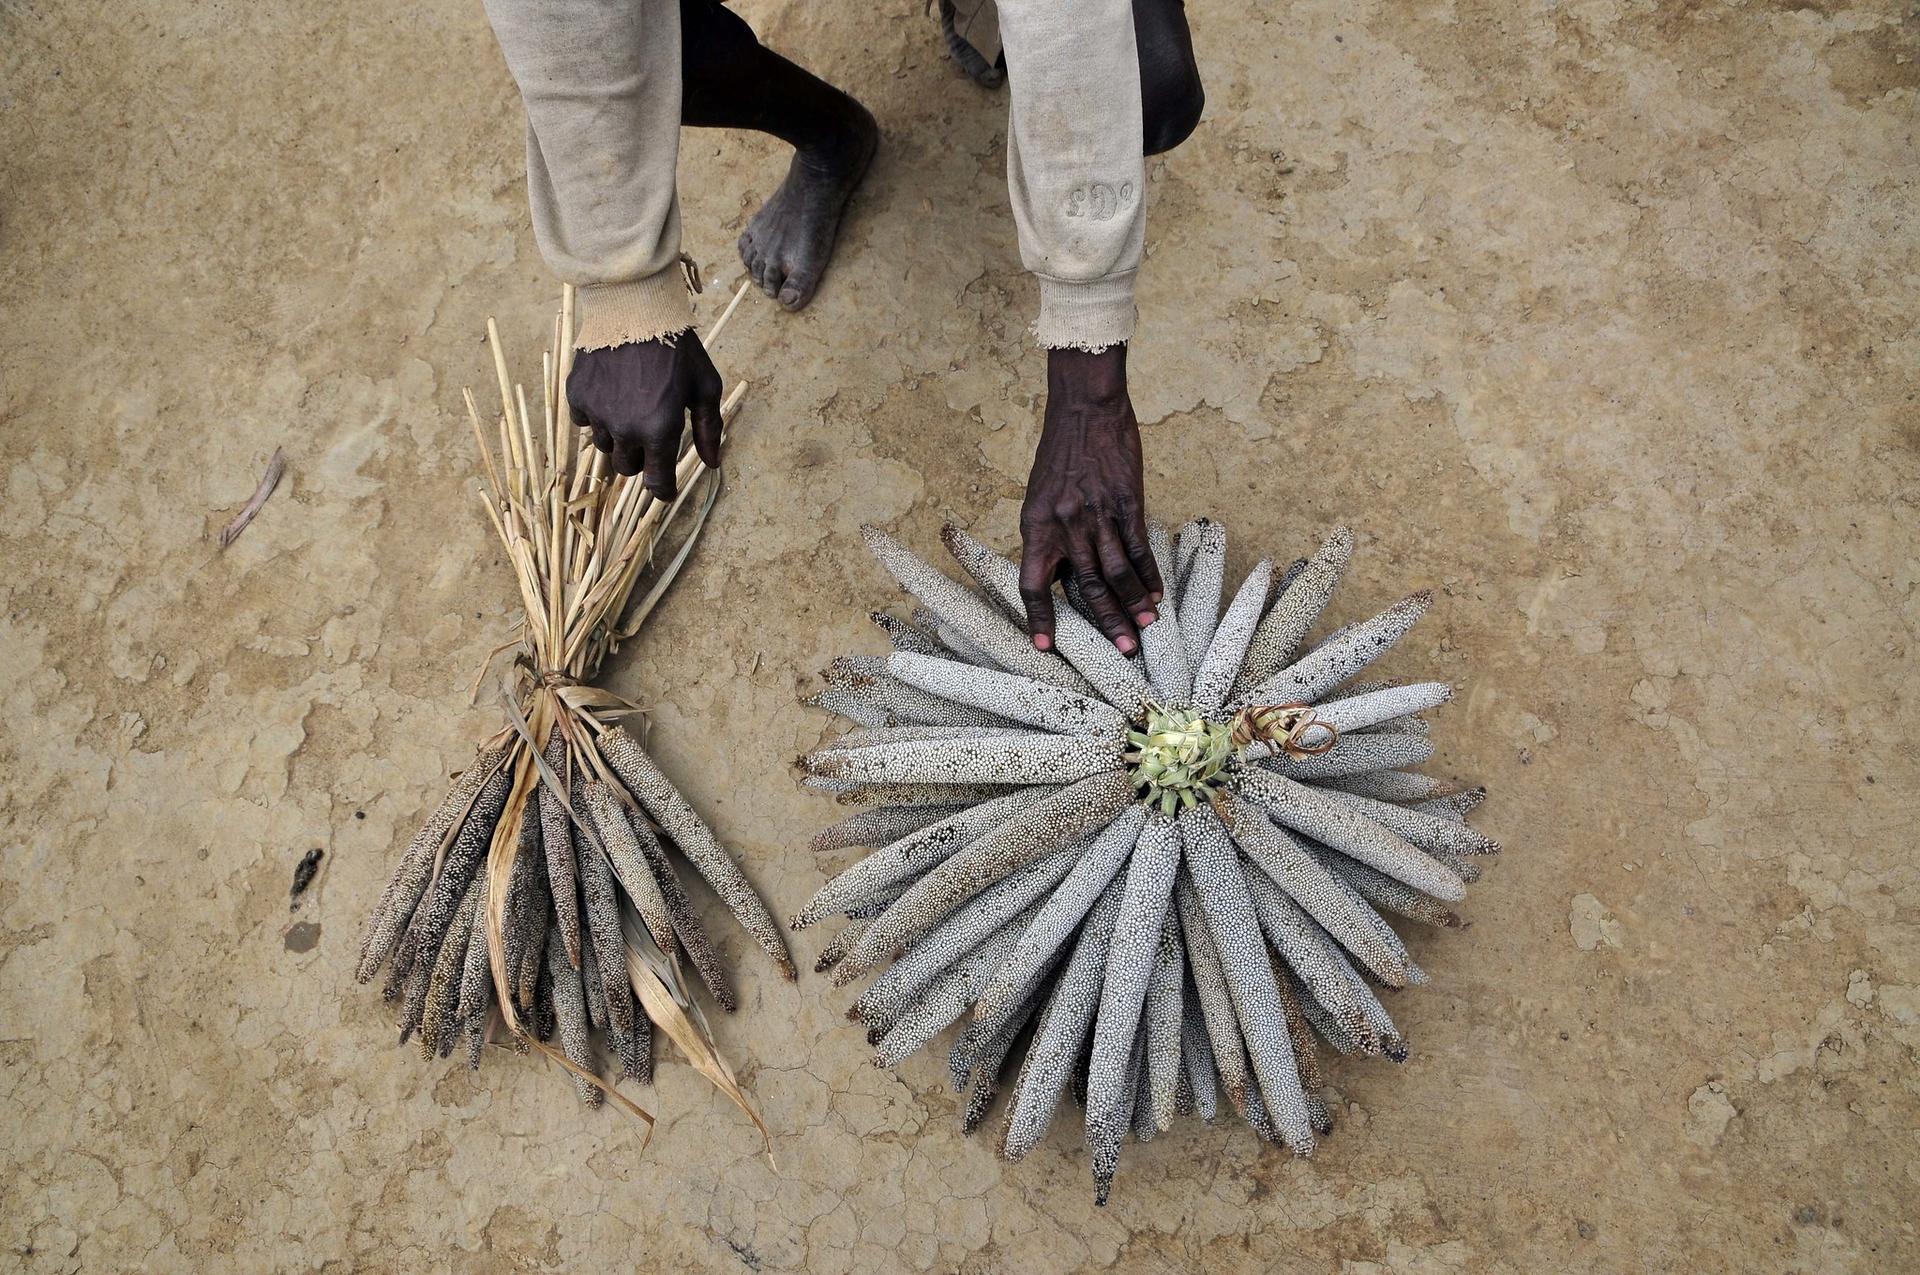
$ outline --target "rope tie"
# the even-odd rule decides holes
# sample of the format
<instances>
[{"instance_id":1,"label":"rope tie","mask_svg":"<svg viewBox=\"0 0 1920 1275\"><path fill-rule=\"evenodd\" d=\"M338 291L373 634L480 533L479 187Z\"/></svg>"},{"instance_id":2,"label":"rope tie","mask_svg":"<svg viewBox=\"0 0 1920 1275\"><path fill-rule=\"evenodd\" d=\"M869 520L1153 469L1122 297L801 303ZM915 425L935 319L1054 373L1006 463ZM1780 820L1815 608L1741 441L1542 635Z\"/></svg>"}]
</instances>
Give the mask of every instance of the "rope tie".
<instances>
[{"instance_id":1,"label":"rope tie","mask_svg":"<svg viewBox=\"0 0 1920 1275\"><path fill-rule=\"evenodd\" d=\"M1339 732L1334 726L1317 718L1312 706L1297 701L1283 704L1249 706L1234 718L1233 737L1236 746L1245 747L1256 740L1278 748L1288 756L1297 758L1322 754L1331 750L1338 742ZM1325 733L1325 739L1307 743L1309 732L1317 728Z\"/></svg>"}]
</instances>

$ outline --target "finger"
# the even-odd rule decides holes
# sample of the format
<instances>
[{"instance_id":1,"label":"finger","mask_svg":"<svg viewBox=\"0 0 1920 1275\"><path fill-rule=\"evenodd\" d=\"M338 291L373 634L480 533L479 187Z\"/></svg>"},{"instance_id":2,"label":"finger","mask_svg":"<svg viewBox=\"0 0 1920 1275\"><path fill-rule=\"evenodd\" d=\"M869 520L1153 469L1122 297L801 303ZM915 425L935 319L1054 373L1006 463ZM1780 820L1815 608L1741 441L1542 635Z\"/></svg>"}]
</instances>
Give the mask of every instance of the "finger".
<instances>
[{"instance_id":1,"label":"finger","mask_svg":"<svg viewBox=\"0 0 1920 1275\"><path fill-rule=\"evenodd\" d=\"M656 438L646 448L642 482L645 489L661 501L671 500L677 493L676 468L678 435L676 430L674 437L667 439Z\"/></svg>"},{"instance_id":2,"label":"finger","mask_svg":"<svg viewBox=\"0 0 1920 1275\"><path fill-rule=\"evenodd\" d=\"M1122 654L1130 655L1138 648L1138 641L1132 625L1100 571L1098 558L1090 538L1083 533L1072 542L1069 553L1075 577L1085 602L1092 611L1094 621Z\"/></svg>"},{"instance_id":3,"label":"finger","mask_svg":"<svg viewBox=\"0 0 1920 1275\"><path fill-rule=\"evenodd\" d=\"M1147 593L1150 602L1156 606L1165 598L1166 589L1150 546L1144 513L1140 507L1136 506L1127 511L1120 521L1120 535L1128 558Z\"/></svg>"},{"instance_id":4,"label":"finger","mask_svg":"<svg viewBox=\"0 0 1920 1275\"><path fill-rule=\"evenodd\" d=\"M575 407L571 413L575 424L587 429L594 446L602 452L611 452L613 447L612 435L603 423Z\"/></svg>"},{"instance_id":5,"label":"finger","mask_svg":"<svg viewBox=\"0 0 1920 1275\"><path fill-rule=\"evenodd\" d=\"M1157 616L1145 586L1132 566L1121 540L1118 529L1111 520L1102 517L1096 527L1096 548L1103 577L1119 603L1132 617L1136 626L1143 628L1154 622Z\"/></svg>"},{"instance_id":6,"label":"finger","mask_svg":"<svg viewBox=\"0 0 1920 1275\"><path fill-rule=\"evenodd\" d=\"M691 408L693 438L695 449L702 462L710 469L718 469L721 462L721 445L724 423L721 409L722 380L702 350L704 365L696 377L696 392Z\"/></svg>"},{"instance_id":7,"label":"finger","mask_svg":"<svg viewBox=\"0 0 1920 1275\"><path fill-rule=\"evenodd\" d=\"M1037 538L1025 538L1023 548L1020 575L1020 592L1026 612L1028 632L1036 648L1042 650L1052 650L1054 634L1054 615L1052 582L1063 561L1058 552L1039 543Z\"/></svg>"},{"instance_id":8,"label":"finger","mask_svg":"<svg viewBox=\"0 0 1920 1275\"><path fill-rule=\"evenodd\" d=\"M697 401L692 410L693 439L696 451L702 463L711 469L719 469L721 462L721 446L724 423L717 396L713 399Z\"/></svg>"},{"instance_id":9,"label":"finger","mask_svg":"<svg viewBox=\"0 0 1920 1275\"><path fill-rule=\"evenodd\" d=\"M627 434L611 437L610 455L611 465L617 474L631 476L641 471L644 458L644 449L638 440Z\"/></svg>"}]
</instances>

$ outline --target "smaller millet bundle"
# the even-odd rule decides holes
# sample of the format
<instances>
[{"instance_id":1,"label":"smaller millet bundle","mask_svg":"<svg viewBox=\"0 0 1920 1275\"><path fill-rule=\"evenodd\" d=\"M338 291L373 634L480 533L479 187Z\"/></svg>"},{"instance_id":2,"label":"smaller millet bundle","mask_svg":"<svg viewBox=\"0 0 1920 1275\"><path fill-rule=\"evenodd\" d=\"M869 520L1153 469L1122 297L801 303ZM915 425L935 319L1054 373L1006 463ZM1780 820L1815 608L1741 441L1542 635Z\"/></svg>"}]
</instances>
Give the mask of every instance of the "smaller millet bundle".
<instances>
[{"instance_id":1,"label":"smaller millet bundle","mask_svg":"<svg viewBox=\"0 0 1920 1275\"><path fill-rule=\"evenodd\" d=\"M357 974L364 983L386 968L385 997L397 1007L401 1036L444 1058L461 1045L476 1067L484 1044L498 1033L550 1056L571 1071L582 1100L595 1105L608 1093L629 1110L645 1114L602 1080L603 1071L645 1082L652 1076L655 1027L665 1031L700 1070L752 1115L727 1065L714 1051L680 969L683 954L714 1001L732 1011L736 993L678 875L690 865L790 979L795 971L778 927L732 857L623 724L635 708L590 682L604 659L635 633L687 557L720 484L688 446L678 463L679 498L664 504L645 491L639 478L615 475L571 423L563 392L572 356L573 293L567 290L543 361L542 412L531 414L524 386L511 385L495 325L487 324L502 405L491 439L469 392L465 398L484 461L486 486L478 495L513 565L526 614L503 703L509 723L489 740L410 843L367 924ZM695 512L671 560L653 563L668 530L690 504ZM629 608L635 585L656 565L648 595ZM740 393L738 386L723 409L729 420Z\"/></svg>"}]
</instances>

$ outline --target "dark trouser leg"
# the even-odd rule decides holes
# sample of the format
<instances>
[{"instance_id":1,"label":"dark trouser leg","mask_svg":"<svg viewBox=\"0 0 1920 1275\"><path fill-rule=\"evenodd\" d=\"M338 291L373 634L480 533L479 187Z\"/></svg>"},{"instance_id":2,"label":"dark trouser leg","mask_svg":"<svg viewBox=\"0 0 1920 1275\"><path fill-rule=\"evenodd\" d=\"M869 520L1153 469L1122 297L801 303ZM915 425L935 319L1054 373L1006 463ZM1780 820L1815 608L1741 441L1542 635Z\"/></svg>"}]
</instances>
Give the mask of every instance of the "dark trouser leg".
<instances>
[{"instance_id":1,"label":"dark trouser leg","mask_svg":"<svg viewBox=\"0 0 1920 1275\"><path fill-rule=\"evenodd\" d=\"M1186 139L1197 125L1204 105L1204 92L1192 48L1191 36L1182 0L1132 0L1142 88L1144 154L1153 155L1170 150Z\"/></svg>"},{"instance_id":2,"label":"dark trouser leg","mask_svg":"<svg viewBox=\"0 0 1920 1275\"><path fill-rule=\"evenodd\" d=\"M852 98L759 42L748 23L716 0L679 0L682 30L683 122L686 126L749 129L766 132L799 148L832 140Z\"/></svg>"},{"instance_id":3,"label":"dark trouser leg","mask_svg":"<svg viewBox=\"0 0 1920 1275\"><path fill-rule=\"evenodd\" d=\"M877 144L878 131L870 114L852 97L761 44L747 23L716 0L680 0L683 71L682 123L689 126L750 129L771 134L796 148L786 181L752 218L738 245L744 264L764 292L795 311L811 299L830 257L842 211L864 173Z\"/></svg>"}]
</instances>

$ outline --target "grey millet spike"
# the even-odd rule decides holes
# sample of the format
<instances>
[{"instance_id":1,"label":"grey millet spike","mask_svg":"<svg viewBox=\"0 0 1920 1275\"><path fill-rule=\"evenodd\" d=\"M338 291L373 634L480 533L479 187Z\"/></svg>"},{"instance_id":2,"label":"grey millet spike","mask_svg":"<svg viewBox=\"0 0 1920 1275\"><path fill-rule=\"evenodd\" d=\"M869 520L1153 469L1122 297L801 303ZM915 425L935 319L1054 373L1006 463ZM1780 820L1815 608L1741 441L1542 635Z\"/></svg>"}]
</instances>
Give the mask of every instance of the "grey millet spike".
<instances>
[{"instance_id":1,"label":"grey millet spike","mask_svg":"<svg viewBox=\"0 0 1920 1275\"><path fill-rule=\"evenodd\" d=\"M1159 947L1161 931L1180 858L1180 838L1169 819L1151 817L1143 828L1127 874L1113 940L1108 949L1100 1002L1096 1017L1088 1084L1086 1123L1088 1140L1098 1159L1117 1158L1119 1144L1132 1120L1133 1102L1127 1084L1139 1024Z\"/></svg>"},{"instance_id":2,"label":"grey millet spike","mask_svg":"<svg viewBox=\"0 0 1920 1275\"><path fill-rule=\"evenodd\" d=\"M1091 689L1073 668L1055 655L1037 650L1023 630L990 605L920 559L898 541L873 527L863 529L869 548L898 582L965 639L1003 669L1071 690L1084 691Z\"/></svg>"},{"instance_id":3,"label":"grey millet spike","mask_svg":"<svg viewBox=\"0 0 1920 1275\"><path fill-rule=\"evenodd\" d=\"M1354 544L1352 533L1346 527L1336 527L1293 579L1285 585L1253 636L1240 675L1237 692L1244 692L1266 680L1291 660L1308 632L1324 610L1349 562Z\"/></svg>"},{"instance_id":4,"label":"grey millet spike","mask_svg":"<svg viewBox=\"0 0 1920 1275\"><path fill-rule=\"evenodd\" d=\"M1213 640L1223 591L1227 539L1225 526L1216 520L1202 519L1198 525L1198 539L1192 563L1184 569L1183 582L1178 601L1182 633L1189 667L1198 671Z\"/></svg>"},{"instance_id":5,"label":"grey millet spike","mask_svg":"<svg viewBox=\"0 0 1920 1275\"><path fill-rule=\"evenodd\" d=\"M1082 613L1071 606L1056 607L1054 641L1057 652L1082 675L1100 696L1130 718L1144 710L1148 688L1136 665L1120 654L1109 639ZM959 530L952 528L945 542L955 558L995 599L1006 605L1009 598L1016 614L1022 606L1018 588L1018 567L1010 560L989 550Z\"/></svg>"},{"instance_id":6,"label":"grey millet spike","mask_svg":"<svg viewBox=\"0 0 1920 1275\"><path fill-rule=\"evenodd\" d=\"M834 981L842 986L883 959L894 957L981 888L1085 833L1111 821L1132 799L1132 789L1123 773L1108 772L1083 780L1030 806L1021 822L1000 828L944 862L914 884L879 917L834 971Z\"/></svg>"},{"instance_id":7,"label":"grey millet spike","mask_svg":"<svg viewBox=\"0 0 1920 1275\"><path fill-rule=\"evenodd\" d=\"M1170 595L1157 607L1157 618L1140 632L1140 648L1148 673L1148 679L1157 699L1163 703L1185 703L1191 694L1193 670L1188 660L1186 644L1178 609ZM1149 525L1149 541L1164 580L1169 574L1171 557L1164 528L1155 523Z\"/></svg>"},{"instance_id":8,"label":"grey millet spike","mask_svg":"<svg viewBox=\"0 0 1920 1275\"><path fill-rule=\"evenodd\" d=\"M791 922L793 928L801 928L871 899L886 888L920 876L961 849L1012 820L1058 789L1037 785L1016 790L969 807L892 842L829 880Z\"/></svg>"},{"instance_id":9,"label":"grey millet spike","mask_svg":"<svg viewBox=\"0 0 1920 1275\"><path fill-rule=\"evenodd\" d=\"M1014 674L976 668L955 661L898 652L887 660L887 671L892 676L918 689L1044 730L1064 734L1110 734L1126 726L1127 717L1103 701Z\"/></svg>"},{"instance_id":10,"label":"grey millet spike","mask_svg":"<svg viewBox=\"0 0 1920 1275\"><path fill-rule=\"evenodd\" d=\"M1195 890L1220 956L1250 1063L1274 1126L1286 1144L1298 1154L1309 1154L1314 1142L1310 1118L1274 982L1274 973L1257 936L1261 933L1234 847L1210 806L1201 805L1184 813L1179 821L1186 862L1193 875Z\"/></svg>"},{"instance_id":11,"label":"grey millet spike","mask_svg":"<svg viewBox=\"0 0 1920 1275\"><path fill-rule=\"evenodd\" d=\"M847 817L816 834L809 845L812 850L819 853L852 847L882 847L967 809L966 804L940 804L924 806L882 806L865 809Z\"/></svg>"},{"instance_id":12,"label":"grey millet spike","mask_svg":"<svg viewBox=\"0 0 1920 1275\"><path fill-rule=\"evenodd\" d=\"M1273 568L1272 559L1261 559L1237 592L1226 613L1212 633L1212 640L1196 663L1192 697L1194 706L1202 712L1216 715L1228 699L1265 600Z\"/></svg>"}]
</instances>

